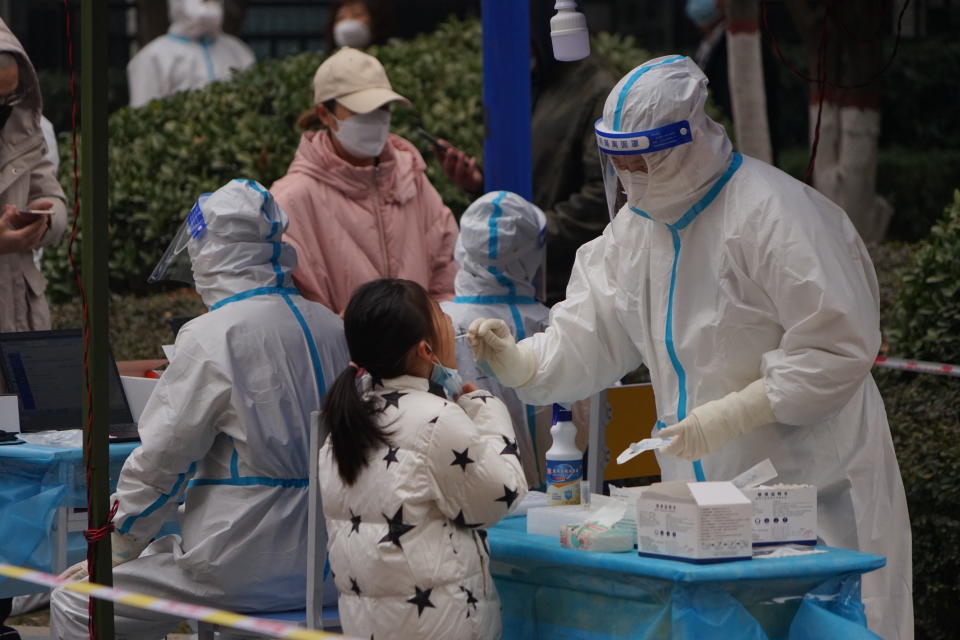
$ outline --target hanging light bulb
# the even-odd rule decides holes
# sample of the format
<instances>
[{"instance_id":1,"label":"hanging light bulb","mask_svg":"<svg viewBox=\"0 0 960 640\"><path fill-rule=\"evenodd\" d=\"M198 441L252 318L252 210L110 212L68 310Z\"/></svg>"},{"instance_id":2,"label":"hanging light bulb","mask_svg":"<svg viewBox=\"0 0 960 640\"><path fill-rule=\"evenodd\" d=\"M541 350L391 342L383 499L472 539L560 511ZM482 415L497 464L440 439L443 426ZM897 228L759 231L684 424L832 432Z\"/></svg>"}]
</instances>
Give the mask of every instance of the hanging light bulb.
<instances>
[{"instance_id":1,"label":"hanging light bulb","mask_svg":"<svg viewBox=\"0 0 960 640\"><path fill-rule=\"evenodd\" d=\"M584 14L576 10L576 0L557 0L555 7L557 14L550 19L552 45L555 59L559 61L574 61L588 57L590 53L589 35Z\"/></svg>"}]
</instances>

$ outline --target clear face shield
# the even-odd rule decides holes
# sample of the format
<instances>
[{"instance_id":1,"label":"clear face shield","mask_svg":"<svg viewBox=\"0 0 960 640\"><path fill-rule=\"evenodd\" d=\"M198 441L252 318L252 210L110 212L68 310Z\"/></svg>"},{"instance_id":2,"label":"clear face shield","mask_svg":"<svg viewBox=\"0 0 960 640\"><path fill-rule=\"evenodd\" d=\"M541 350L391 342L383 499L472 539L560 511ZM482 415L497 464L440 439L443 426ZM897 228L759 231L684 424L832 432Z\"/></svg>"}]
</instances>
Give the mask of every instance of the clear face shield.
<instances>
[{"instance_id":1,"label":"clear face shield","mask_svg":"<svg viewBox=\"0 0 960 640\"><path fill-rule=\"evenodd\" d=\"M632 132L613 131L605 127L601 118L594 123L609 214L612 220L621 207L640 200L649 180L647 154L671 148L692 141L691 128L687 120L681 121L646 131Z\"/></svg>"},{"instance_id":2,"label":"clear face shield","mask_svg":"<svg viewBox=\"0 0 960 640\"><path fill-rule=\"evenodd\" d=\"M186 250L191 243L195 244L204 242L207 228L202 209L204 203L211 194L206 192L200 196L188 214L186 219L180 227L167 249L149 277L147 282L152 283L167 281L174 281L193 284L194 280L191 257Z\"/></svg>"}]
</instances>

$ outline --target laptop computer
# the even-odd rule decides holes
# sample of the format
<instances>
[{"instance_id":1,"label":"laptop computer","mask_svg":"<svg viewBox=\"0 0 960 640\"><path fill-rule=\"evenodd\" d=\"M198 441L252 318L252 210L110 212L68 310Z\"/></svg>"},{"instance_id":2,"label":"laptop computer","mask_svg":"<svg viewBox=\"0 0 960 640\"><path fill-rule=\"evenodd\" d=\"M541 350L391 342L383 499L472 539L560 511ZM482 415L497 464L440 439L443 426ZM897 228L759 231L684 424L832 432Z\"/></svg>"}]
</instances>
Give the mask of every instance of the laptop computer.
<instances>
[{"instance_id":1,"label":"laptop computer","mask_svg":"<svg viewBox=\"0 0 960 640\"><path fill-rule=\"evenodd\" d=\"M20 407L20 427L22 432L31 432L82 428L86 417L83 411L84 386L82 344L82 332L78 329L7 333L0 333L0 370L6 392L18 394ZM112 353L109 359L109 437L111 442L136 441L139 437Z\"/></svg>"}]
</instances>

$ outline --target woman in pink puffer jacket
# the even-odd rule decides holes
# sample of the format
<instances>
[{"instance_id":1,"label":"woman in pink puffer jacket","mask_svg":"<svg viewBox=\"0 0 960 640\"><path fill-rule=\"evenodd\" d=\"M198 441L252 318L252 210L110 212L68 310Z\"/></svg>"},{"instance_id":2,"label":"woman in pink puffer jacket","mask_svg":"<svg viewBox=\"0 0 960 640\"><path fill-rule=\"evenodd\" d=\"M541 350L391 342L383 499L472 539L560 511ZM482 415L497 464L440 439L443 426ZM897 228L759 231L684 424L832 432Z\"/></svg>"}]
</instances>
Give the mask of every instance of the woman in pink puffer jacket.
<instances>
[{"instance_id":1,"label":"woman in pink puffer jacket","mask_svg":"<svg viewBox=\"0 0 960 640\"><path fill-rule=\"evenodd\" d=\"M287 174L272 186L271 191L291 220L284 239L295 247L300 263L292 278L303 296L342 314L353 291L361 284L380 277L406 278L421 284L436 301L452 299L456 265L452 256L458 233L456 221L424 174L425 162L417 149L410 142L389 132L391 103L410 105L409 101L393 91L382 65L370 55L345 47L321 64L314 77L315 108L303 115L298 123L305 128L320 124L327 128L305 132Z\"/></svg>"}]
</instances>

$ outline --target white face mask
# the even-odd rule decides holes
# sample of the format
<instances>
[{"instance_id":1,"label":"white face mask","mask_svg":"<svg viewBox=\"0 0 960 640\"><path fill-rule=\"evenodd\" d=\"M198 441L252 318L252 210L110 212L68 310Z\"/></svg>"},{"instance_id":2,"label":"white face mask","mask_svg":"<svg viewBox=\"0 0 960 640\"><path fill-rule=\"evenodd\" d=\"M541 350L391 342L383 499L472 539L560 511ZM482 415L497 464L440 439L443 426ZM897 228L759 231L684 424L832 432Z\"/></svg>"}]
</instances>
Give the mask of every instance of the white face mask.
<instances>
[{"instance_id":1,"label":"white face mask","mask_svg":"<svg viewBox=\"0 0 960 640\"><path fill-rule=\"evenodd\" d=\"M617 170L618 175L626 193L628 205L636 205L643 197L647 189L649 182L649 175L647 172L637 171Z\"/></svg>"},{"instance_id":2,"label":"white face mask","mask_svg":"<svg viewBox=\"0 0 960 640\"><path fill-rule=\"evenodd\" d=\"M359 158L370 158L379 156L383 149L389 134L391 116L389 111L382 109L378 109L366 114L356 114L345 120L341 120L334 118L339 128L333 134L344 148L350 154Z\"/></svg>"},{"instance_id":3,"label":"white face mask","mask_svg":"<svg viewBox=\"0 0 960 640\"><path fill-rule=\"evenodd\" d=\"M366 47L370 44L371 38L371 34L370 29L367 24L355 19L345 19L335 23L333 31L333 36L335 44L339 47L347 46L361 49Z\"/></svg>"},{"instance_id":4,"label":"white face mask","mask_svg":"<svg viewBox=\"0 0 960 640\"><path fill-rule=\"evenodd\" d=\"M215 35L221 31L223 22L223 6L219 1L189 0L184 0L182 9L183 15L184 36L195 38L205 35Z\"/></svg>"}]
</instances>

